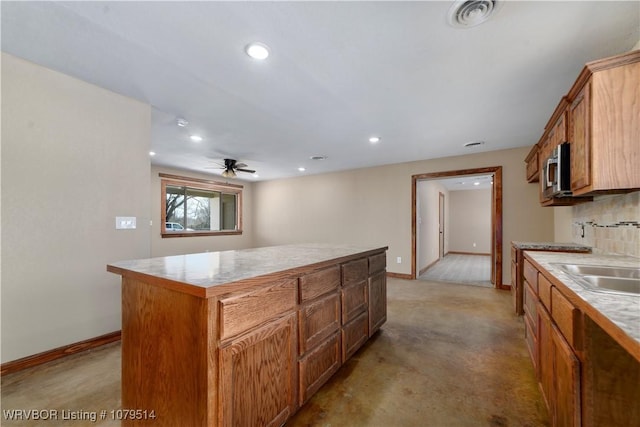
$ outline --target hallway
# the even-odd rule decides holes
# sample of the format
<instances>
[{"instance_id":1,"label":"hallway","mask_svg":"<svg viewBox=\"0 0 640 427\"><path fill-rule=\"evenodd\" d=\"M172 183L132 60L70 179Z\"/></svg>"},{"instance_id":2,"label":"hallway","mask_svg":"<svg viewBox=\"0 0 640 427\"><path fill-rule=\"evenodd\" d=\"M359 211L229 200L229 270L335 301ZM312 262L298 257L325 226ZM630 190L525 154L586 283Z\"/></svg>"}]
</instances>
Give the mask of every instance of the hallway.
<instances>
[{"instance_id":1,"label":"hallway","mask_svg":"<svg viewBox=\"0 0 640 427\"><path fill-rule=\"evenodd\" d=\"M419 280L460 283L470 285L489 287L493 287L491 280L491 257L488 255L477 255L455 254L450 253L431 267L418 278Z\"/></svg>"}]
</instances>

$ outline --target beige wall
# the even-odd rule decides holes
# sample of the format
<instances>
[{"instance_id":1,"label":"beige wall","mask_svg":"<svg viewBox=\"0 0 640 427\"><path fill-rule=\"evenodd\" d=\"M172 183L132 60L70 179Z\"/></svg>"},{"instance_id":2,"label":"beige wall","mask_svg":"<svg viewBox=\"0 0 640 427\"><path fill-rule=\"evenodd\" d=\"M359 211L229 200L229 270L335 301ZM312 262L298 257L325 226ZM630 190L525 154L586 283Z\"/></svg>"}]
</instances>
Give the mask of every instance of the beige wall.
<instances>
[{"instance_id":1,"label":"beige wall","mask_svg":"<svg viewBox=\"0 0 640 427\"><path fill-rule=\"evenodd\" d=\"M151 190L150 194L152 210L151 245L151 256L154 257L180 254L248 248L253 246L253 223L252 216L253 208L252 182L229 181L243 186L243 235L182 237L178 238L161 238L161 213L162 205L159 173L163 173L187 177L204 179L223 182L224 178L217 176L154 166L150 170Z\"/></svg>"},{"instance_id":2,"label":"beige wall","mask_svg":"<svg viewBox=\"0 0 640 427\"><path fill-rule=\"evenodd\" d=\"M524 159L531 148L527 147L353 170L341 172L256 183L254 187L254 245L259 246L310 241L337 243L388 245L388 268L390 272L409 274L411 249L411 176L415 174L496 166L503 166L503 271L504 283L508 283L510 275L510 240L549 241L553 239L553 210L540 207L536 184L526 183ZM402 264L396 264L396 257L402 257Z\"/></svg>"},{"instance_id":3,"label":"beige wall","mask_svg":"<svg viewBox=\"0 0 640 427\"><path fill-rule=\"evenodd\" d=\"M445 215L449 214L449 192L436 180L424 180L417 182L416 190L417 204L417 271L419 272L432 264L439 259L439 193L445 194ZM450 222L445 218L445 227L444 234L445 238L444 247L445 254L449 251L449 226Z\"/></svg>"},{"instance_id":4,"label":"beige wall","mask_svg":"<svg viewBox=\"0 0 640 427\"><path fill-rule=\"evenodd\" d=\"M150 252L149 221L150 217L149 178L150 106L3 53L2 58L2 321L2 363L118 330L121 326L119 277L106 272L106 264L117 260L148 257ZM115 216L136 216L137 230L115 230Z\"/></svg>"},{"instance_id":5,"label":"beige wall","mask_svg":"<svg viewBox=\"0 0 640 427\"><path fill-rule=\"evenodd\" d=\"M449 241L449 251L483 254L491 254L491 210L492 203L491 190L460 190L449 192L450 204L448 217L450 226Z\"/></svg>"}]
</instances>

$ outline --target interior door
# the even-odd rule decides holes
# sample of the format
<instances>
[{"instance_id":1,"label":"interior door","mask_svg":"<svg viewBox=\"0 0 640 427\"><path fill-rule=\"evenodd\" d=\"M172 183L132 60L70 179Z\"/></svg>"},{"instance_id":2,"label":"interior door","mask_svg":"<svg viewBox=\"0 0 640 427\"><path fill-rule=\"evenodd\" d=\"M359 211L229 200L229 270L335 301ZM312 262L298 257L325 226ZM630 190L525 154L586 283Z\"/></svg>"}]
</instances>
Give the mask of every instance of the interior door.
<instances>
[{"instance_id":1,"label":"interior door","mask_svg":"<svg viewBox=\"0 0 640 427\"><path fill-rule=\"evenodd\" d=\"M445 223L444 225L445 217L445 213L444 209L445 202L445 198L444 194L440 192L439 195L439 259L442 259L444 256L444 251Z\"/></svg>"}]
</instances>

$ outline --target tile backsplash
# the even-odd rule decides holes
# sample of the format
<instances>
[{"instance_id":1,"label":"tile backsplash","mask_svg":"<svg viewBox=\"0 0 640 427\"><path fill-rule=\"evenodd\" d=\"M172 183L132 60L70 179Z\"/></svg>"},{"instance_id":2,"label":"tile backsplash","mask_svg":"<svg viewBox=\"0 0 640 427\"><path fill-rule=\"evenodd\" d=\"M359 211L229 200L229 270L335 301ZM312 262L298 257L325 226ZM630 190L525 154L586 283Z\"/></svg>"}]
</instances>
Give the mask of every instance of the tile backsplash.
<instances>
[{"instance_id":1,"label":"tile backsplash","mask_svg":"<svg viewBox=\"0 0 640 427\"><path fill-rule=\"evenodd\" d=\"M574 242L591 246L594 253L603 254L613 254L640 257L640 191L621 195L596 196L592 202L576 205L572 207L572 234Z\"/></svg>"}]
</instances>

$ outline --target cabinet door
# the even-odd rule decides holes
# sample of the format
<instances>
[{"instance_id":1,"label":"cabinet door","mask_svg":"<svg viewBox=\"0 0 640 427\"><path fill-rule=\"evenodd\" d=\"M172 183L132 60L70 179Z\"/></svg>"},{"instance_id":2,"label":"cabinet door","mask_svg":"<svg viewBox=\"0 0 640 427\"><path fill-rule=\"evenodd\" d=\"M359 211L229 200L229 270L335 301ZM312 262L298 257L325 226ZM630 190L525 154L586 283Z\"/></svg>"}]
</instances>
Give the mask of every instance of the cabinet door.
<instances>
[{"instance_id":1,"label":"cabinet door","mask_svg":"<svg viewBox=\"0 0 640 427\"><path fill-rule=\"evenodd\" d=\"M340 332L337 332L325 341L300 360L299 366L300 400L300 405L304 404L341 366L342 355L341 350L341 337Z\"/></svg>"},{"instance_id":2,"label":"cabinet door","mask_svg":"<svg viewBox=\"0 0 640 427\"><path fill-rule=\"evenodd\" d=\"M578 95L577 95L570 108L570 143L571 151L570 155L571 169L571 190L575 191L591 185L591 138L590 133L591 119L590 96L590 83L589 81Z\"/></svg>"},{"instance_id":3,"label":"cabinet door","mask_svg":"<svg viewBox=\"0 0 640 427\"><path fill-rule=\"evenodd\" d=\"M296 314L292 313L256 329L231 341L226 347L220 349L220 392L219 396L220 418L220 426L280 426L296 411L297 362L296 339Z\"/></svg>"},{"instance_id":4,"label":"cabinet door","mask_svg":"<svg viewBox=\"0 0 640 427\"><path fill-rule=\"evenodd\" d=\"M552 326L552 350L554 366L554 392L553 425L556 427L579 427L581 423L580 388L580 363L573 351L560 332L555 326Z\"/></svg>"},{"instance_id":5,"label":"cabinet door","mask_svg":"<svg viewBox=\"0 0 640 427\"><path fill-rule=\"evenodd\" d=\"M386 322L387 308L386 277L386 275L384 271L373 276L369 280L369 336L371 336Z\"/></svg>"},{"instance_id":6,"label":"cabinet door","mask_svg":"<svg viewBox=\"0 0 640 427\"><path fill-rule=\"evenodd\" d=\"M551 317L542 304L539 304L538 311L538 336L539 358L538 370L539 372L539 379L544 398L550 413L552 413L552 408L554 399L553 392L553 377L554 379L553 368L552 339L551 337L552 329Z\"/></svg>"},{"instance_id":7,"label":"cabinet door","mask_svg":"<svg viewBox=\"0 0 640 427\"><path fill-rule=\"evenodd\" d=\"M331 335L340 329L341 323L340 300L340 295L337 291L313 302L308 303L300 308L299 315L299 346L301 356L324 341Z\"/></svg>"}]
</instances>

